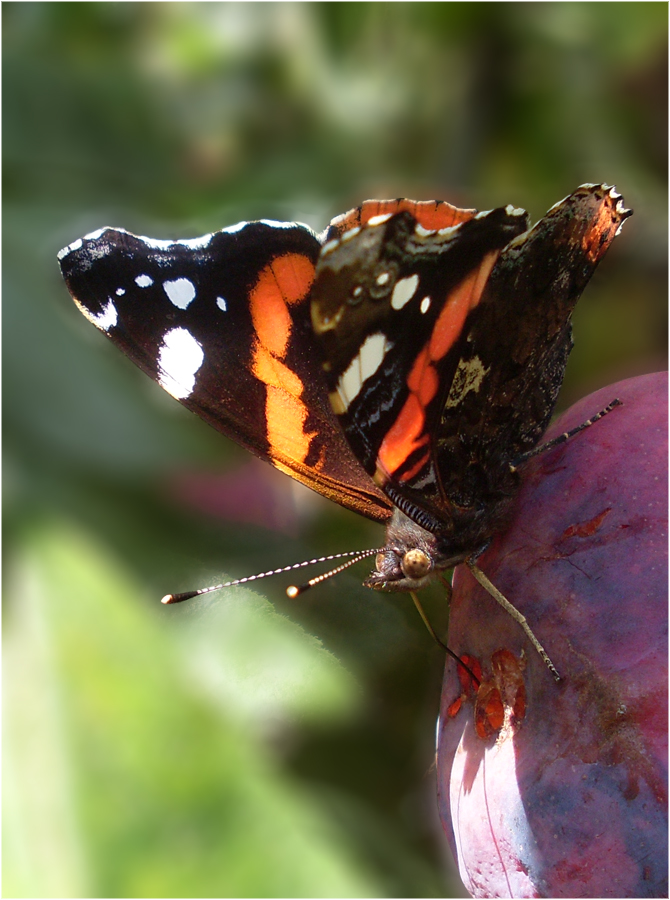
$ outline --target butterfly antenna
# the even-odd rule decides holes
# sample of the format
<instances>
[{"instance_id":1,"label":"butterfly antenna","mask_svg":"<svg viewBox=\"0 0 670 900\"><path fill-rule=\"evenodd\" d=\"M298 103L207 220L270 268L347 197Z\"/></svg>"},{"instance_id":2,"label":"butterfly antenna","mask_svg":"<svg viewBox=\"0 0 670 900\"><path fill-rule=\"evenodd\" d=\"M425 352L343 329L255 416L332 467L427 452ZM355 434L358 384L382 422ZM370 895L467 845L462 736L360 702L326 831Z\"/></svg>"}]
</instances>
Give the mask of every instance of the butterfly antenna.
<instances>
[{"instance_id":1,"label":"butterfly antenna","mask_svg":"<svg viewBox=\"0 0 670 900\"><path fill-rule=\"evenodd\" d=\"M294 599L305 592L312 587L338 574L358 562L373 555L376 555L383 551L379 549L373 549L364 551L356 551L355 557L320 575L299 586L293 585L287 587L286 594L290 599ZM340 556L346 556L351 554L338 554L333 557L324 557L321 561L336 558Z\"/></svg>"},{"instance_id":2,"label":"butterfly antenna","mask_svg":"<svg viewBox=\"0 0 670 900\"><path fill-rule=\"evenodd\" d=\"M247 583L264 578L284 573L323 562L349 557L354 557L330 572L315 579L300 587L290 586L287 590L287 595L292 598L297 596L309 587L345 569L364 558L377 554L381 550L375 549L364 551L352 551L316 558L243 578L191 591L165 595L160 602L164 604L172 604L186 601L198 596L226 588Z\"/></svg>"}]
</instances>

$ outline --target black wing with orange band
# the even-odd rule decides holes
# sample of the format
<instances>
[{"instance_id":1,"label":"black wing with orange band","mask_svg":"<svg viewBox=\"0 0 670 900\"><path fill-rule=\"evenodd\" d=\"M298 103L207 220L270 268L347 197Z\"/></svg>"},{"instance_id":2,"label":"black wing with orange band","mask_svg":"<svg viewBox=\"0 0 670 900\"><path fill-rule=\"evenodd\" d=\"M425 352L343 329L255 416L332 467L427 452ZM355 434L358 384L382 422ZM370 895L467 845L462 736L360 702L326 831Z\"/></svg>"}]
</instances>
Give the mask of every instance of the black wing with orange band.
<instances>
[{"instance_id":1,"label":"black wing with orange band","mask_svg":"<svg viewBox=\"0 0 670 900\"><path fill-rule=\"evenodd\" d=\"M360 226L352 214L347 214L347 228L324 244L312 293L312 322L323 349L331 402L354 452L374 481L398 502L399 493L416 500L416 505L433 512L446 504L436 463L441 413L455 378L469 324L502 248L529 227L526 212L509 207L478 214L471 210L459 211L447 204L416 204L360 217Z\"/></svg>"},{"instance_id":2,"label":"black wing with orange band","mask_svg":"<svg viewBox=\"0 0 670 900\"><path fill-rule=\"evenodd\" d=\"M343 434L330 405L310 321L309 294L321 245L317 237L306 227L290 223L247 222L192 241L155 241L115 229L104 229L72 244L58 255L67 287L81 311L143 370L182 403L222 433L321 494L365 516L383 522L390 517L392 505L361 468Z\"/></svg>"}]
</instances>

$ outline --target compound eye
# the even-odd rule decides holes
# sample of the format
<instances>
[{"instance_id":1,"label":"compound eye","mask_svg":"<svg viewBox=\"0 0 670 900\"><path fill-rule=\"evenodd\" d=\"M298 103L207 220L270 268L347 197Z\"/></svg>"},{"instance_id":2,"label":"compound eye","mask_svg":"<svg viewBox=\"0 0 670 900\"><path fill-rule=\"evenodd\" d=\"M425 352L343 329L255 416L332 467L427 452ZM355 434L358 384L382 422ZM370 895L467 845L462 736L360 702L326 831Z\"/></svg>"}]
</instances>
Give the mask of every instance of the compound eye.
<instances>
[{"instance_id":1,"label":"compound eye","mask_svg":"<svg viewBox=\"0 0 670 900\"><path fill-rule=\"evenodd\" d=\"M420 579L426 576L432 570L432 563L430 557L422 550L416 548L406 552L402 558L401 565L403 573L407 578L414 579Z\"/></svg>"}]
</instances>

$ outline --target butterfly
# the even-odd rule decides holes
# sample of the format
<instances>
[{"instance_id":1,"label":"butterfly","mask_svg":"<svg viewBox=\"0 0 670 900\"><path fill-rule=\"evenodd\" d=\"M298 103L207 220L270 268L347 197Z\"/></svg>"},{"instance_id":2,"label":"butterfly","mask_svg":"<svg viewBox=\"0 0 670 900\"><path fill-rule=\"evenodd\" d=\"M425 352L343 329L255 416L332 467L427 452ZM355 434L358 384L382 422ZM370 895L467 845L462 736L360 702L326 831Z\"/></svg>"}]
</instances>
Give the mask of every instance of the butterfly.
<instances>
[{"instance_id":1,"label":"butterfly","mask_svg":"<svg viewBox=\"0 0 670 900\"><path fill-rule=\"evenodd\" d=\"M305 225L267 220L242 222L192 240L165 241L136 236L121 229L104 228L73 242L58 254L65 283L80 311L136 364L182 404L259 457L336 503L386 526L386 541L365 584L373 589L415 592L436 574L463 562L472 563L506 523L518 491L524 463L538 452L558 395L572 343L570 316L581 293L629 212L613 186L588 184L558 203L532 228L526 211L510 206L484 212L457 208L444 201L370 200L333 220L321 236ZM190 593L165 597L168 602L194 595Z\"/></svg>"}]
</instances>

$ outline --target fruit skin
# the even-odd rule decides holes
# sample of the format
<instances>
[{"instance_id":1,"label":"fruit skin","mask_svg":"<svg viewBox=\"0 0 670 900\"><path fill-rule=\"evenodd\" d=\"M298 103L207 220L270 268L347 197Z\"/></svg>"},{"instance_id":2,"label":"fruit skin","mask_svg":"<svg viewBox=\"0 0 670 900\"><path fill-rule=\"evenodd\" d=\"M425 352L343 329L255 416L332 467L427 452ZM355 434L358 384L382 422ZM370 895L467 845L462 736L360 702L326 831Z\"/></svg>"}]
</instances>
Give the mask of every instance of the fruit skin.
<instances>
[{"instance_id":1,"label":"fruit skin","mask_svg":"<svg viewBox=\"0 0 670 900\"><path fill-rule=\"evenodd\" d=\"M480 661L485 679L491 680L491 655L503 647L525 662L526 711L522 721L511 719L487 741L477 736L473 722L473 702L453 703L462 691L453 661L447 660L438 735L438 795L441 819L467 889L476 897L668 897L667 772L668 701L667 586L667 372L629 379L598 391L574 405L547 431L546 440L587 420L617 396L624 404L572 439L530 461L510 526L479 559L480 567L525 616L564 679L558 685L519 627L476 583L464 565L456 568L448 645L458 653L469 653Z\"/></svg>"}]
</instances>

